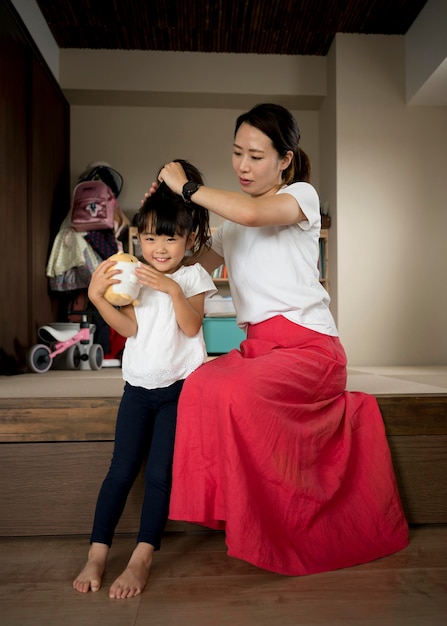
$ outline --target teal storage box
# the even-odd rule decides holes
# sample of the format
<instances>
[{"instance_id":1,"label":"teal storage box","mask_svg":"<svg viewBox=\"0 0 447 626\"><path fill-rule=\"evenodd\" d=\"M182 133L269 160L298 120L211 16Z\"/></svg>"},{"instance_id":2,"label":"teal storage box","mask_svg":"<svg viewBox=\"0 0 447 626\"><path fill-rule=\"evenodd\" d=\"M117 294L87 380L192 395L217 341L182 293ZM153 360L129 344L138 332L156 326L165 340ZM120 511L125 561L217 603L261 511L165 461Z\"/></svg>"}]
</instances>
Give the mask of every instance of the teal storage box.
<instances>
[{"instance_id":1,"label":"teal storage box","mask_svg":"<svg viewBox=\"0 0 447 626\"><path fill-rule=\"evenodd\" d=\"M232 348L238 348L240 344L246 337L245 332L238 327L236 322L236 318L227 316L221 317L210 316L203 319L203 329L204 337L208 354L221 354L229 352Z\"/></svg>"}]
</instances>

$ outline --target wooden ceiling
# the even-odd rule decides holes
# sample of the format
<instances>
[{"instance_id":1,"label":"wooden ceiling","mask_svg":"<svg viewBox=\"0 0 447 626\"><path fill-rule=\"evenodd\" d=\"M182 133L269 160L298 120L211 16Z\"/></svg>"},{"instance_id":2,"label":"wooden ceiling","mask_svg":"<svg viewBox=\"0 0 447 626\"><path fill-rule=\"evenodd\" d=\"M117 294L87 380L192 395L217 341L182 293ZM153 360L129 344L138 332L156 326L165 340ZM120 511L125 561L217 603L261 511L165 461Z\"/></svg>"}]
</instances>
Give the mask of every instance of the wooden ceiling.
<instances>
[{"instance_id":1,"label":"wooden ceiling","mask_svg":"<svg viewBox=\"0 0 447 626\"><path fill-rule=\"evenodd\" d=\"M49 0L36 0L59 47L72 48L140 50L301 55L326 55L336 33L404 35L428 0Z\"/></svg>"}]
</instances>

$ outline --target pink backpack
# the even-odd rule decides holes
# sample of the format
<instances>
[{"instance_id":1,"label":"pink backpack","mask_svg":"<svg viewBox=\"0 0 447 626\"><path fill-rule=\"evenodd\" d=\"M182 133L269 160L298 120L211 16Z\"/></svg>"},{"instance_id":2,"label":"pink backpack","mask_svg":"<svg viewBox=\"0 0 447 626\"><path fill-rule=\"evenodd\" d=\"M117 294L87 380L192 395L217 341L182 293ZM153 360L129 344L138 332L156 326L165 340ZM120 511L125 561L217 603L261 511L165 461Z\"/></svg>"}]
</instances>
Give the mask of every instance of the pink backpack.
<instances>
[{"instance_id":1,"label":"pink backpack","mask_svg":"<svg viewBox=\"0 0 447 626\"><path fill-rule=\"evenodd\" d=\"M103 181L85 181L76 185L73 192L71 215L71 222L72 226L76 231L81 232L96 230L113 229L114 225L115 196L109 187Z\"/></svg>"}]
</instances>

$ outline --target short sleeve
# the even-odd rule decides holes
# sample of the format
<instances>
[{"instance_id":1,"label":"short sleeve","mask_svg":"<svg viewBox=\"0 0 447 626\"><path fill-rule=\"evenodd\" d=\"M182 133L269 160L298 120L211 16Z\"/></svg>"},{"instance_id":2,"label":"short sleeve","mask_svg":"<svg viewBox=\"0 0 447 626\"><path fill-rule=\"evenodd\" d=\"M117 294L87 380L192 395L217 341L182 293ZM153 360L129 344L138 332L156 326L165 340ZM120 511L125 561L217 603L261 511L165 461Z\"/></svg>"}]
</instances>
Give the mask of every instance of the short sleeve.
<instances>
[{"instance_id":1,"label":"short sleeve","mask_svg":"<svg viewBox=\"0 0 447 626\"><path fill-rule=\"evenodd\" d=\"M312 227L317 225L319 227L321 223L320 206L319 197L314 187L310 184L306 182L297 182L299 183L294 183L280 190L278 193L286 193L293 196L295 198L304 214L307 217L307 221L301 222L298 225L304 230L308 230Z\"/></svg>"},{"instance_id":2,"label":"short sleeve","mask_svg":"<svg viewBox=\"0 0 447 626\"><path fill-rule=\"evenodd\" d=\"M216 293L217 291L216 287L210 275L203 267L200 263L196 263L196 264L186 267L187 273L184 284L182 287L184 291L186 298L190 298L203 292L206 296L210 296Z\"/></svg>"}]
</instances>

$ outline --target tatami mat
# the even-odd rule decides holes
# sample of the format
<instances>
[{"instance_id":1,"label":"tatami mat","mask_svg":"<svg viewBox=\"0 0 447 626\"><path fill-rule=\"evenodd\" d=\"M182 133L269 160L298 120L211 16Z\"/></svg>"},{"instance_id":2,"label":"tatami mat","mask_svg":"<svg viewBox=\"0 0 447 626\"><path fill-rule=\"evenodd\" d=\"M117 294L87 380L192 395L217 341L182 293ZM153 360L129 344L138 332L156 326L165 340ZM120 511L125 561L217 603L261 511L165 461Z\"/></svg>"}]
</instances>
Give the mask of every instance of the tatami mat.
<instances>
[{"instance_id":1,"label":"tatami mat","mask_svg":"<svg viewBox=\"0 0 447 626\"><path fill-rule=\"evenodd\" d=\"M88 370L51 370L42 374L29 373L10 377L0 376L0 397L109 397L120 396L123 391L123 384L121 368L117 367L113 368L106 367L96 371Z\"/></svg>"},{"instance_id":2,"label":"tatami mat","mask_svg":"<svg viewBox=\"0 0 447 626\"><path fill-rule=\"evenodd\" d=\"M382 367L356 367L348 370L348 389L352 391L362 391L375 395L408 395L447 394L447 366L407 367L396 367L384 366Z\"/></svg>"},{"instance_id":3,"label":"tatami mat","mask_svg":"<svg viewBox=\"0 0 447 626\"><path fill-rule=\"evenodd\" d=\"M67 370L50 370L43 374L31 373L8 377L0 376L0 397L110 397L121 396L123 389L122 371L119 367L105 367L98 371L84 370L79 371ZM352 391L362 391L375 395L390 395L447 394L447 366L409 367L385 367L356 367L348 370L348 381L347 388Z\"/></svg>"}]
</instances>

